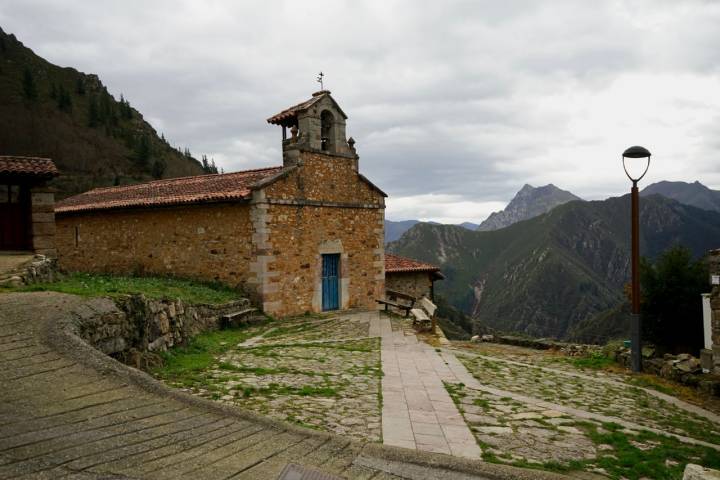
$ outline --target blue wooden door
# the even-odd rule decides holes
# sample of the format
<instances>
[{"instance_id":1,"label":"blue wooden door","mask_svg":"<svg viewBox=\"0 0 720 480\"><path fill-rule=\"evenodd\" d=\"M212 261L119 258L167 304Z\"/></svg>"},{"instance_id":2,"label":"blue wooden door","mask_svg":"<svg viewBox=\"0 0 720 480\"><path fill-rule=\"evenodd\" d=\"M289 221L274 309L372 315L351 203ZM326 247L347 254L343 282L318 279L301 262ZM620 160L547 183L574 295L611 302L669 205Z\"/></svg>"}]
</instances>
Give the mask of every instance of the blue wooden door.
<instances>
[{"instance_id":1,"label":"blue wooden door","mask_svg":"<svg viewBox=\"0 0 720 480\"><path fill-rule=\"evenodd\" d=\"M340 254L322 254L322 305L323 311L334 310L339 309L339 268Z\"/></svg>"}]
</instances>

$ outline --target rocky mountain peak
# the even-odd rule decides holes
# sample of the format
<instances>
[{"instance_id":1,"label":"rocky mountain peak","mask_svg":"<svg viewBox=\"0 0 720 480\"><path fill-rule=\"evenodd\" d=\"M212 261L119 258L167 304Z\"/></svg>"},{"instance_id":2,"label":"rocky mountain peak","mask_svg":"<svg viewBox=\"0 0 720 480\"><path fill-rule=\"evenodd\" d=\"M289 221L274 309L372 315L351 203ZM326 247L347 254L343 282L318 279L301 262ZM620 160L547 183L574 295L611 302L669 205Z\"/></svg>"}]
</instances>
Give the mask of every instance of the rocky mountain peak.
<instances>
[{"instance_id":1,"label":"rocky mountain peak","mask_svg":"<svg viewBox=\"0 0 720 480\"><path fill-rule=\"evenodd\" d=\"M534 187L529 184L525 184L515 196L504 210L492 213L485 221L480 224L477 230L484 231L495 230L509 226L519 221L527 220L536 216L543 214L559 205L575 200L582 200L570 192L561 189L552 184L539 187Z\"/></svg>"}]
</instances>

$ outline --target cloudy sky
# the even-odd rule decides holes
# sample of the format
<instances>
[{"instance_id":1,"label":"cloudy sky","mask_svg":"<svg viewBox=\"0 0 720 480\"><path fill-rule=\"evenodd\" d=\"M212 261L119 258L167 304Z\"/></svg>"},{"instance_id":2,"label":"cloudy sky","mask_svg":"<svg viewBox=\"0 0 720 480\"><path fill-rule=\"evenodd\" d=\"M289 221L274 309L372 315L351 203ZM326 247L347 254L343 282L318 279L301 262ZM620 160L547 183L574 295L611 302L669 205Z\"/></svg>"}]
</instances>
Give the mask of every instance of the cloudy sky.
<instances>
[{"instance_id":1,"label":"cloudy sky","mask_svg":"<svg viewBox=\"0 0 720 480\"><path fill-rule=\"evenodd\" d=\"M720 190L720 1L549 1L479 0L430 2L383 0L352 1L116 0L3 0L0 4L0 25L49 61L99 75L113 95L122 94L175 145L212 157L226 172L280 163L280 128L268 125L264 119L318 90L315 78L320 69L326 74L326 86L348 114L348 131L357 141L361 170L389 194L387 217L394 220L419 218L451 223L482 220L493 210L501 209L526 182L536 186L552 183L590 200L621 194L630 188L620 166L620 153L631 144L644 145L654 153L647 183L665 179L696 181Z\"/></svg>"}]
</instances>

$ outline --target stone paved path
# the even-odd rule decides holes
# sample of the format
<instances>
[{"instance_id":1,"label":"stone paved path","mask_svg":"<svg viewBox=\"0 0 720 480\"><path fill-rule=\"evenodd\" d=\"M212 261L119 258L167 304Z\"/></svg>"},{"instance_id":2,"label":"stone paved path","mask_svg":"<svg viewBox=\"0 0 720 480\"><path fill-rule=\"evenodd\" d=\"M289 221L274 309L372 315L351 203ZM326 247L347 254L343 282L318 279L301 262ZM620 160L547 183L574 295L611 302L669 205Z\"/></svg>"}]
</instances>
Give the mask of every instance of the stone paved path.
<instances>
[{"instance_id":1,"label":"stone paved path","mask_svg":"<svg viewBox=\"0 0 720 480\"><path fill-rule=\"evenodd\" d=\"M417 341L416 335L405 335L403 331L393 331L389 319L379 315L371 324L370 335L379 335L382 341L381 354L383 374L382 384L383 404L382 416L383 440L384 444L426 451L450 454L471 458L480 458L481 452L474 437L444 386L442 381L456 381L455 377L435 350L428 345Z\"/></svg>"},{"instance_id":2,"label":"stone paved path","mask_svg":"<svg viewBox=\"0 0 720 480\"><path fill-rule=\"evenodd\" d=\"M534 396L534 392L526 390L500 388L486 384L477 380L467 369L465 365L449 350L444 350L442 355L447 365L456 377L458 382L463 384L468 388L511 399L520 403L534 406L543 409L560 412L579 419L593 420L599 422L609 422L618 424L629 430L636 431L643 430L657 434L671 436L685 443L705 446L720 451L720 445L711 443L646 424L628 420L622 415L626 412L618 411L618 415L613 415L595 411L593 405L587 404L581 407L574 406L566 401L562 403L550 401ZM678 399L674 399L677 404L682 406L689 412L694 412L700 409ZM716 418L715 414L704 411L704 418ZM507 381L520 384L517 376ZM493 372L494 377L500 378L497 373ZM625 389L628 385L621 384Z\"/></svg>"},{"instance_id":3,"label":"stone paved path","mask_svg":"<svg viewBox=\"0 0 720 480\"><path fill-rule=\"evenodd\" d=\"M90 348L51 329L73 309L86 308L87 301L79 297L46 292L21 294L0 293L0 466L0 478L39 479L122 479L129 478L178 479L276 478L288 462L304 464L348 478L375 479L410 478L565 478L554 474L456 460L448 456L422 457L410 452L384 448L297 428L164 389L159 383L105 357ZM422 351L408 343L407 354L401 344L397 346L398 369ZM418 391L429 368L423 365L407 391ZM448 403L445 396L434 401L428 396L431 405ZM438 389L442 386L428 381L428 388ZM391 472L416 472L399 477ZM49 328L51 333L49 342L45 336Z\"/></svg>"}]
</instances>

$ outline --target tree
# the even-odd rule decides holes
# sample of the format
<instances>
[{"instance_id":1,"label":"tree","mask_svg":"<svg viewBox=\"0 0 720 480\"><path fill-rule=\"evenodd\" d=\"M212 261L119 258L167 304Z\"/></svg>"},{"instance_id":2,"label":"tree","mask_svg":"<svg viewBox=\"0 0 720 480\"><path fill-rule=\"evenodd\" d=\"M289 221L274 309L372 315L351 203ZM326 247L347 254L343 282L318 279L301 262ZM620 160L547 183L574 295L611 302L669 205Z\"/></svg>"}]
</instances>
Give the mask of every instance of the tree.
<instances>
[{"instance_id":1,"label":"tree","mask_svg":"<svg viewBox=\"0 0 720 480\"><path fill-rule=\"evenodd\" d=\"M163 175L166 168L166 163L162 159L159 159L155 160L152 166L152 172L151 170L152 176L156 179L161 179Z\"/></svg>"},{"instance_id":2,"label":"tree","mask_svg":"<svg viewBox=\"0 0 720 480\"><path fill-rule=\"evenodd\" d=\"M151 154L151 148L149 139L147 135L143 134L140 138L136 145L135 150L135 161L139 167L146 167L150 158Z\"/></svg>"},{"instance_id":3,"label":"tree","mask_svg":"<svg viewBox=\"0 0 720 480\"><path fill-rule=\"evenodd\" d=\"M54 83L51 84L50 94L49 94L51 99L56 100L57 100L58 96L58 92L57 85Z\"/></svg>"},{"instance_id":4,"label":"tree","mask_svg":"<svg viewBox=\"0 0 720 480\"><path fill-rule=\"evenodd\" d=\"M209 173L209 163L206 155L204 153L202 156L202 168L205 173Z\"/></svg>"},{"instance_id":5,"label":"tree","mask_svg":"<svg viewBox=\"0 0 720 480\"><path fill-rule=\"evenodd\" d=\"M23 73L23 93L26 99L31 101L35 101L38 95L37 88L33 74L31 70L26 67Z\"/></svg>"},{"instance_id":6,"label":"tree","mask_svg":"<svg viewBox=\"0 0 720 480\"><path fill-rule=\"evenodd\" d=\"M133 118L133 114L132 109L129 103L121 93L120 104L119 108L120 110L120 116L124 119L129 120Z\"/></svg>"},{"instance_id":7,"label":"tree","mask_svg":"<svg viewBox=\"0 0 720 480\"><path fill-rule=\"evenodd\" d=\"M708 282L709 276L707 264L694 259L689 248L677 245L663 253L654 264L645 258L641 259L640 271L641 291L641 310L643 325L643 336L661 347L674 352L689 352L697 355L703 344L703 328L701 294L706 292L709 288Z\"/></svg>"}]
</instances>

